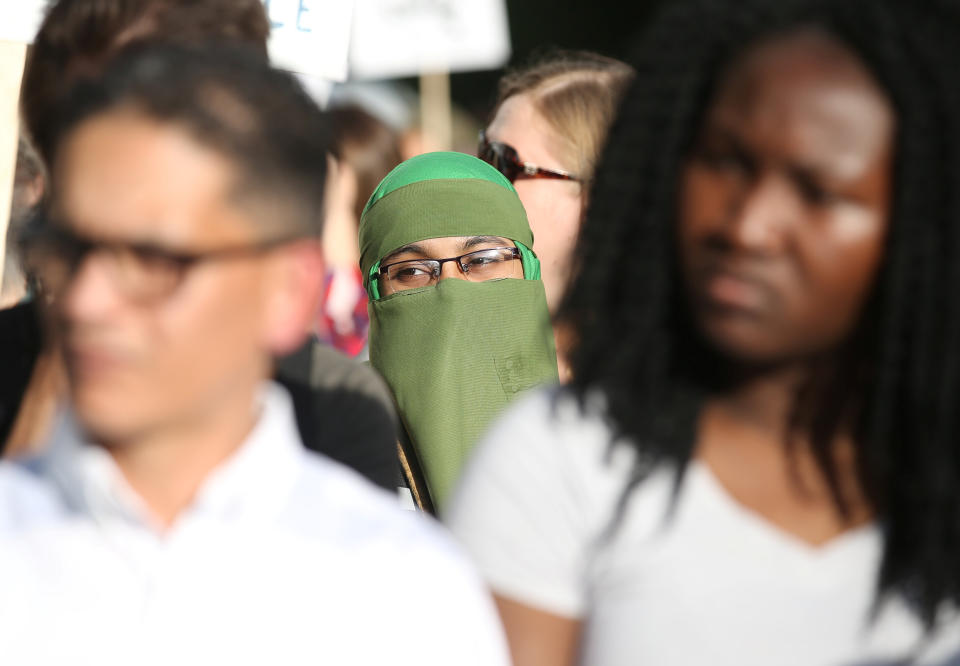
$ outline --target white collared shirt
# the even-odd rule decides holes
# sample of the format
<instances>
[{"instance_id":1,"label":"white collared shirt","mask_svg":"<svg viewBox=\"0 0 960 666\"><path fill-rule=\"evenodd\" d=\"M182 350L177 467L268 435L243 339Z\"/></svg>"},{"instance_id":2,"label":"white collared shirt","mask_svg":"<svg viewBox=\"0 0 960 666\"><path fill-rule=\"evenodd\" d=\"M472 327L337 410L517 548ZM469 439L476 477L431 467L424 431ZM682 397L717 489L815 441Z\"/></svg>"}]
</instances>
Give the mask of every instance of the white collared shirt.
<instances>
[{"instance_id":1,"label":"white collared shirt","mask_svg":"<svg viewBox=\"0 0 960 666\"><path fill-rule=\"evenodd\" d=\"M0 664L384 664L472 664L490 666L509 663L493 606L477 577L440 528L427 519L399 509L395 500L347 469L302 449L288 395L276 384L266 387L260 420L241 448L208 477L193 503L165 533L156 529L147 510L105 450L82 441L78 428L68 414L61 419L46 455L30 462L0 464Z\"/></svg>"}]
</instances>

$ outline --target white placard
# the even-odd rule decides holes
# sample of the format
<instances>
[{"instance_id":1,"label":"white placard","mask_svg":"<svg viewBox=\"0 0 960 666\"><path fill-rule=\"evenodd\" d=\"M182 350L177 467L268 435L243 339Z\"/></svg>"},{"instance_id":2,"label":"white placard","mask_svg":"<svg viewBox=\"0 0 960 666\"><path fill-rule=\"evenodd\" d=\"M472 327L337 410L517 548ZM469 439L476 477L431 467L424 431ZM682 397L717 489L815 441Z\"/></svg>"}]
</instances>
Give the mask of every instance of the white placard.
<instances>
[{"instance_id":1,"label":"white placard","mask_svg":"<svg viewBox=\"0 0 960 666\"><path fill-rule=\"evenodd\" d=\"M32 42L42 19L44 11L46 0L0 0L0 4L4 5L0 9L0 40L27 43Z\"/></svg>"},{"instance_id":2,"label":"white placard","mask_svg":"<svg viewBox=\"0 0 960 666\"><path fill-rule=\"evenodd\" d=\"M505 64L510 56L509 27L505 0L357 0L350 49L350 74L352 78L384 78L415 75L425 72L464 71L496 68Z\"/></svg>"},{"instance_id":3,"label":"white placard","mask_svg":"<svg viewBox=\"0 0 960 666\"><path fill-rule=\"evenodd\" d=\"M271 58L278 67L316 77L338 81L346 80L348 51L355 0L263 0L271 19L271 36L269 46ZM360 0L360 5L368 0Z\"/></svg>"},{"instance_id":4,"label":"white placard","mask_svg":"<svg viewBox=\"0 0 960 666\"><path fill-rule=\"evenodd\" d=\"M269 47L272 60L277 66L288 70L337 81L346 80L348 50L353 12L354 0L264 0L272 25ZM43 18L46 0L0 0L0 40L31 43Z\"/></svg>"}]
</instances>

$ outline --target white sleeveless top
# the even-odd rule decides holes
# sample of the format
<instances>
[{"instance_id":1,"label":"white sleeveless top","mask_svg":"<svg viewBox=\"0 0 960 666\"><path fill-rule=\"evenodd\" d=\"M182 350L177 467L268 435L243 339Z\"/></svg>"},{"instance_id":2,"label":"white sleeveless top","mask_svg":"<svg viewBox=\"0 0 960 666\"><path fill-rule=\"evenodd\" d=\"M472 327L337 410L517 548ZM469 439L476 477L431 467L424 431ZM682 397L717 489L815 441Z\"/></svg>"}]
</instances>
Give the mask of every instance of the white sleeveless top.
<instances>
[{"instance_id":1,"label":"white sleeveless top","mask_svg":"<svg viewBox=\"0 0 960 666\"><path fill-rule=\"evenodd\" d=\"M692 462L670 515L674 478L672 470L658 469L632 492L622 525L608 539L605 535L629 475L635 450L624 442L610 448L610 431L596 407L583 416L571 397L562 397L554 410L554 390L537 393L514 407L485 438L471 462L447 514L447 523L466 547L497 594L558 615L584 620L580 663L591 666L685 665L738 666L874 666L900 664L907 657L931 666L960 665L960 616L951 610L934 636L926 638L918 618L898 598L884 603L876 620L870 620L883 544L881 530L875 524L851 531L820 547L813 547L776 527L731 497L703 463Z\"/></svg>"}]
</instances>

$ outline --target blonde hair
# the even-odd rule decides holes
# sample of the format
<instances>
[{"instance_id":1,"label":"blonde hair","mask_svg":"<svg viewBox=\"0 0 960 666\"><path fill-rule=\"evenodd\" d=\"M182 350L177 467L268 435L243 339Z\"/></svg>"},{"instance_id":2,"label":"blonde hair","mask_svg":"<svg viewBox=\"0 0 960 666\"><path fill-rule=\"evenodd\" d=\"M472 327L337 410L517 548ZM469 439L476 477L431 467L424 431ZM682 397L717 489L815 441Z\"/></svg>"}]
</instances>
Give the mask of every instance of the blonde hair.
<instances>
[{"instance_id":1,"label":"blonde hair","mask_svg":"<svg viewBox=\"0 0 960 666\"><path fill-rule=\"evenodd\" d=\"M591 180L621 96L633 77L634 70L625 63L592 52L572 51L555 51L542 56L527 67L509 72L500 81L497 101L492 118L506 100L518 94L529 94L538 112L556 132L556 139L569 159L575 172L585 183Z\"/></svg>"}]
</instances>

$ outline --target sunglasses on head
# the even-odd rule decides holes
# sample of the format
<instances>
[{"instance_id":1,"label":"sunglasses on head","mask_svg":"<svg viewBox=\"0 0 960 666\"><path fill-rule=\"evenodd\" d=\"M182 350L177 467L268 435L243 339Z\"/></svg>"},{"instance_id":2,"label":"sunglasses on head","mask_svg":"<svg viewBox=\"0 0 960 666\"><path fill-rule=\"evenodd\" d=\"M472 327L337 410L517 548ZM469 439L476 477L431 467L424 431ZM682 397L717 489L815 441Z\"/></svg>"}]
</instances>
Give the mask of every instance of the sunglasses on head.
<instances>
[{"instance_id":1,"label":"sunglasses on head","mask_svg":"<svg viewBox=\"0 0 960 666\"><path fill-rule=\"evenodd\" d=\"M576 176L568 172L543 168L520 160L519 156L515 148L503 142L489 141L484 131L480 130L479 136L478 157L494 167L512 183L519 179L529 178L534 179L538 178L577 181L581 180Z\"/></svg>"}]
</instances>

